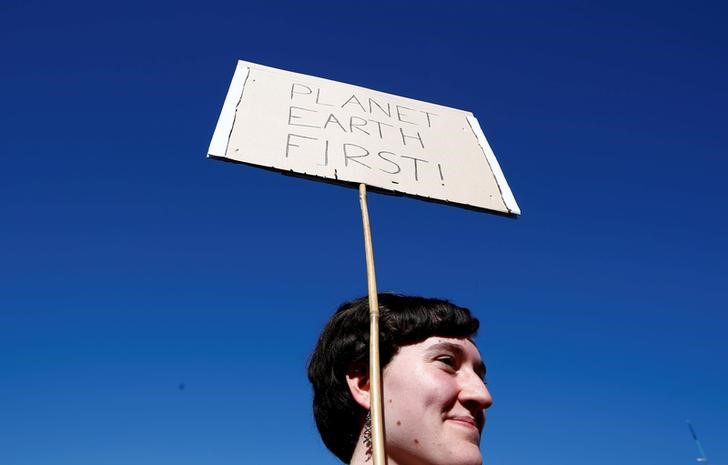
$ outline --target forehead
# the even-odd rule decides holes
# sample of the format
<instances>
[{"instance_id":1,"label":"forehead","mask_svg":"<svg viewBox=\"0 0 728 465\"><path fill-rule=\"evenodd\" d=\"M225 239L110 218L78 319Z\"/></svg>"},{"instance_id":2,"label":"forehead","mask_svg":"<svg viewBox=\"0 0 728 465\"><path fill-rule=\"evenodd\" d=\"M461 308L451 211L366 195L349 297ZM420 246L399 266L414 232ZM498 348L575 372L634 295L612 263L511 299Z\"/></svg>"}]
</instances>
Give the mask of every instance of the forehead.
<instances>
[{"instance_id":1,"label":"forehead","mask_svg":"<svg viewBox=\"0 0 728 465\"><path fill-rule=\"evenodd\" d=\"M477 364L482 364L482 360L479 349L471 339L467 338L459 338L432 336L421 342L401 347L399 353L412 355L423 354L439 350L448 350L460 352L463 356Z\"/></svg>"}]
</instances>

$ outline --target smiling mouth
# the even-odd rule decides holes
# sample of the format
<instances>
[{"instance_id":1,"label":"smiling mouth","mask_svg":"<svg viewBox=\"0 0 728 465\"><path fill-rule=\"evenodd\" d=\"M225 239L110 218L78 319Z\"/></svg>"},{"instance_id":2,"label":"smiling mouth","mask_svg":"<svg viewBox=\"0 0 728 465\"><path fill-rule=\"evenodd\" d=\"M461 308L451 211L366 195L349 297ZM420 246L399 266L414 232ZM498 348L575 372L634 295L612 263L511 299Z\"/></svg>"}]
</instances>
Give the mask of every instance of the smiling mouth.
<instances>
[{"instance_id":1,"label":"smiling mouth","mask_svg":"<svg viewBox=\"0 0 728 465\"><path fill-rule=\"evenodd\" d=\"M452 417L447 419L457 424L472 430L477 432L479 436L481 431L476 422L474 418L470 417Z\"/></svg>"}]
</instances>

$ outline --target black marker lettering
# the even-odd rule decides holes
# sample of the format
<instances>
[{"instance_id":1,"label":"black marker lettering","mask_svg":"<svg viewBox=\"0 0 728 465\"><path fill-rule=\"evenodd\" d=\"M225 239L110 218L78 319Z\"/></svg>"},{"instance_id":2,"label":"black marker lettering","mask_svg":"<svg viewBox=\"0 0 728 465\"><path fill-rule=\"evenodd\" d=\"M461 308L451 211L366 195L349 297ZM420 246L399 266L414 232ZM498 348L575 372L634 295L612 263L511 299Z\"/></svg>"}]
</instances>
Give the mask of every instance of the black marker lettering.
<instances>
[{"instance_id":1,"label":"black marker lettering","mask_svg":"<svg viewBox=\"0 0 728 465\"><path fill-rule=\"evenodd\" d=\"M398 105L394 105L396 106L397 114L399 121L404 122L411 124L417 124L402 118L406 115L401 111L402 109L415 111L410 108Z\"/></svg>"},{"instance_id":2,"label":"black marker lettering","mask_svg":"<svg viewBox=\"0 0 728 465\"><path fill-rule=\"evenodd\" d=\"M285 153L285 157L288 158L289 156L289 147L300 147L299 145L291 143L291 137L297 137L305 139L314 140L318 140L318 138L301 135L293 134L289 133L287 136L286 146Z\"/></svg>"},{"instance_id":3,"label":"black marker lettering","mask_svg":"<svg viewBox=\"0 0 728 465\"><path fill-rule=\"evenodd\" d=\"M345 103L341 105L341 108L344 108L345 106L353 101L362 109L362 111L366 112L366 110L354 93L352 95Z\"/></svg>"},{"instance_id":4,"label":"black marker lettering","mask_svg":"<svg viewBox=\"0 0 728 465\"><path fill-rule=\"evenodd\" d=\"M416 132L416 136L408 135L406 135L402 129L403 128L399 128L401 134L403 145L407 146L406 145L406 139L408 138L413 139L417 139L424 150L425 147L423 141L419 132Z\"/></svg>"},{"instance_id":5,"label":"black marker lettering","mask_svg":"<svg viewBox=\"0 0 728 465\"><path fill-rule=\"evenodd\" d=\"M414 173L415 181L419 181L418 174L418 169L417 162L420 161L427 163L428 163L426 160L408 156L404 155L401 155L402 158L410 159L413 160L414 164Z\"/></svg>"},{"instance_id":6,"label":"black marker lettering","mask_svg":"<svg viewBox=\"0 0 728 465\"><path fill-rule=\"evenodd\" d=\"M427 119L428 127L432 127L431 124L431 116L439 116L436 114L425 111L420 111L423 113L425 113Z\"/></svg>"},{"instance_id":7,"label":"black marker lettering","mask_svg":"<svg viewBox=\"0 0 728 465\"><path fill-rule=\"evenodd\" d=\"M333 122L337 124L345 134L347 132L343 126L335 116L332 112L327 119L322 129L326 129L330 122Z\"/></svg>"},{"instance_id":8,"label":"black marker lettering","mask_svg":"<svg viewBox=\"0 0 728 465\"><path fill-rule=\"evenodd\" d=\"M381 140L383 138L382 127L382 125L390 127L394 127L392 125L375 120L369 120L369 121L377 124L379 136Z\"/></svg>"},{"instance_id":9,"label":"black marker lettering","mask_svg":"<svg viewBox=\"0 0 728 465\"><path fill-rule=\"evenodd\" d=\"M297 83L293 83L291 87L290 95L290 99L293 100L293 95L295 94L304 95L308 95L312 93L312 89L309 87L305 85ZM296 91L297 88L307 89L307 92Z\"/></svg>"},{"instance_id":10,"label":"black marker lettering","mask_svg":"<svg viewBox=\"0 0 728 465\"><path fill-rule=\"evenodd\" d=\"M387 107L387 110L383 110L385 109L377 102L371 98L369 98L368 100L369 110L369 114L373 113L373 108L372 104L376 105L380 110L381 112L385 114L389 117L391 117L391 107L389 102L386 103Z\"/></svg>"},{"instance_id":11,"label":"black marker lettering","mask_svg":"<svg viewBox=\"0 0 728 465\"><path fill-rule=\"evenodd\" d=\"M355 116L351 116L349 122L350 132L352 132L352 134L355 128L359 131L367 135L371 135L369 133L363 129L361 129L361 126L366 126L367 122L367 120L366 119ZM355 119L359 121L359 123L355 123L354 121Z\"/></svg>"},{"instance_id":12,"label":"black marker lettering","mask_svg":"<svg viewBox=\"0 0 728 465\"><path fill-rule=\"evenodd\" d=\"M320 166L327 166L328 164L328 155L329 145L329 141L327 138L325 141L324 160L324 164L322 165L317 165Z\"/></svg>"},{"instance_id":13,"label":"black marker lettering","mask_svg":"<svg viewBox=\"0 0 728 465\"><path fill-rule=\"evenodd\" d=\"M324 103L320 101L320 95L321 89L319 88L317 88L316 98L315 103L320 105L327 106L333 106L332 104Z\"/></svg>"},{"instance_id":14,"label":"black marker lettering","mask_svg":"<svg viewBox=\"0 0 728 465\"><path fill-rule=\"evenodd\" d=\"M305 127L316 128L320 128L319 126L299 123L295 123L291 120L296 119L301 119L304 117L292 114L294 109L317 113L317 111L301 107L294 106L290 106L289 109L288 121L288 125L294 126Z\"/></svg>"},{"instance_id":15,"label":"black marker lettering","mask_svg":"<svg viewBox=\"0 0 728 465\"><path fill-rule=\"evenodd\" d=\"M356 158L363 158L369 155L369 151L366 149L358 145L349 143L343 143L343 150L344 156L345 166L348 166L348 161L350 160L368 168L371 169L371 167L360 161ZM348 147L355 147L363 151L363 154L357 155L349 155L348 151Z\"/></svg>"},{"instance_id":16,"label":"black marker lettering","mask_svg":"<svg viewBox=\"0 0 728 465\"><path fill-rule=\"evenodd\" d=\"M385 157L384 154L392 155L393 156L397 156L394 153L386 151L380 151L379 153L378 151L378 156L384 160L390 163L396 167L396 171L388 171L381 168L379 169L382 171L389 174L396 174L400 172L401 171L401 167L394 161L390 159Z\"/></svg>"}]
</instances>

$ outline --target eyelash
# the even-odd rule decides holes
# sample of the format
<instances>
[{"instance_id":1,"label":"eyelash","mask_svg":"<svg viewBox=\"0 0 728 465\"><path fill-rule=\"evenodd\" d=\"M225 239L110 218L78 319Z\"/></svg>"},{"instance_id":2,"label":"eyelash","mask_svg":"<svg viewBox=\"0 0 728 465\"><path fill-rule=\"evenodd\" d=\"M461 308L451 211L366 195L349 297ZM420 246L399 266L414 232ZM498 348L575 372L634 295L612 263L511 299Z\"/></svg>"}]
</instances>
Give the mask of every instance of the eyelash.
<instances>
[{"instance_id":1,"label":"eyelash","mask_svg":"<svg viewBox=\"0 0 728 465\"><path fill-rule=\"evenodd\" d=\"M448 355L444 355L437 358L437 360L453 370L457 370L457 360L454 356ZM488 383L485 376L483 376L482 379L484 385L488 385Z\"/></svg>"},{"instance_id":2,"label":"eyelash","mask_svg":"<svg viewBox=\"0 0 728 465\"><path fill-rule=\"evenodd\" d=\"M453 369L455 369L457 365L457 362L455 357L449 355L440 356L437 360L440 362Z\"/></svg>"}]
</instances>

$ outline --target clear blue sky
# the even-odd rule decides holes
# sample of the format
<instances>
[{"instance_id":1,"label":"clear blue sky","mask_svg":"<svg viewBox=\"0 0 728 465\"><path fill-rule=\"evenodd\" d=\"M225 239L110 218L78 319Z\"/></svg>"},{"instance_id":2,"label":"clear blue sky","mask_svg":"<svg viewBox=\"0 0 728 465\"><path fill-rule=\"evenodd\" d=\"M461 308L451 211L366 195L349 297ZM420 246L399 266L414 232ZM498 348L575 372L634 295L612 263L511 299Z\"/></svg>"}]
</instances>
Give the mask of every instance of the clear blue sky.
<instances>
[{"instance_id":1,"label":"clear blue sky","mask_svg":"<svg viewBox=\"0 0 728 465\"><path fill-rule=\"evenodd\" d=\"M206 152L237 58L468 110L477 114L524 213L517 221L406 198L369 195L380 290L446 297L475 310L482 322L479 344L489 367L489 383L495 402L486 425L485 456L489 465L690 465L697 453L684 420L691 418L713 464L728 464L728 347L728 209L726 109L728 105L728 12L723 2L447 2L389 3L247 2L90 3L5 0L0 7L1 84L0 191L0 465L337 464L321 444L311 417L305 364L322 324L340 302L367 292L359 210L356 191L207 159Z\"/></svg>"}]
</instances>

